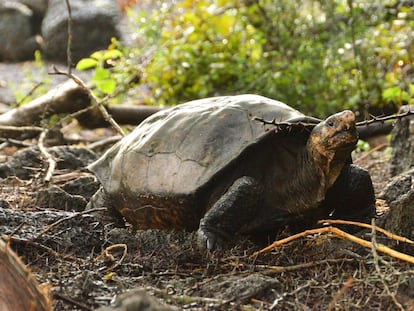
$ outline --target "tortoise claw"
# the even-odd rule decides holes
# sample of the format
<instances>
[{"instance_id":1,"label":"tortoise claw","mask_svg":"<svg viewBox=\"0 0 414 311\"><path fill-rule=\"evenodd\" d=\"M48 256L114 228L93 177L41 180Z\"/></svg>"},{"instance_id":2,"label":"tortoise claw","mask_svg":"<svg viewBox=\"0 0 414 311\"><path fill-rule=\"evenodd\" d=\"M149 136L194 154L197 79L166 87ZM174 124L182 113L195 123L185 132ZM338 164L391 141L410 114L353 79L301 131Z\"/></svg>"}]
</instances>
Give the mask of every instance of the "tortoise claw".
<instances>
[{"instance_id":1,"label":"tortoise claw","mask_svg":"<svg viewBox=\"0 0 414 311\"><path fill-rule=\"evenodd\" d=\"M223 248L224 240L217 234L204 228L200 228L197 233L198 237L198 243L201 248L207 248L207 250L211 252Z\"/></svg>"}]
</instances>

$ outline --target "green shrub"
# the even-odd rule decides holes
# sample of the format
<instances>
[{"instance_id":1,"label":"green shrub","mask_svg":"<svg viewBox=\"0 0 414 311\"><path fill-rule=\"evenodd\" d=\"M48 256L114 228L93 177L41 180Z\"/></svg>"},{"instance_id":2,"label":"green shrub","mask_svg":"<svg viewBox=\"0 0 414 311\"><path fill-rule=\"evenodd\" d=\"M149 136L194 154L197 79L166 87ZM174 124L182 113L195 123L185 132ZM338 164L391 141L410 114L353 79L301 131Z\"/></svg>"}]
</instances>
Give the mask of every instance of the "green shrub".
<instances>
[{"instance_id":1,"label":"green shrub","mask_svg":"<svg viewBox=\"0 0 414 311\"><path fill-rule=\"evenodd\" d=\"M307 113L322 117L347 107L363 114L373 107L397 106L412 101L414 88L411 83L410 70L414 54L412 30L414 25L413 10L399 1L359 0L326 0L322 1L258 0L184 0L170 4L160 1L152 13L138 12L135 16L136 22L135 31L140 42L122 55L114 68L100 73L97 78L110 79L115 75L116 88L121 87L128 76L139 76L139 84L149 91L145 96L150 104L172 105L192 99L225 94L256 93L283 101Z\"/></svg>"}]
</instances>

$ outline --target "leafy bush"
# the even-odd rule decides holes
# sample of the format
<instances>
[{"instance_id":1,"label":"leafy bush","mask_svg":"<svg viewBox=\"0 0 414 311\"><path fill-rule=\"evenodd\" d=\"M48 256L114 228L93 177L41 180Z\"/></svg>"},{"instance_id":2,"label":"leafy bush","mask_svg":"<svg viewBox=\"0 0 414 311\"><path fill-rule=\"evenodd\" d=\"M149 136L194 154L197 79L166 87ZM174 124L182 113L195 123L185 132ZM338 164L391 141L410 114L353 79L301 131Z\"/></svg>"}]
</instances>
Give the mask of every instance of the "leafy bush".
<instances>
[{"instance_id":1,"label":"leafy bush","mask_svg":"<svg viewBox=\"0 0 414 311\"><path fill-rule=\"evenodd\" d=\"M15 99L16 105L22 105L26 104L30 102L34 99L46 93L51 83L51 78L48 74L43 60L40 51L35 51L34 56L34 68L30 66L23 65L23 70L25 78L23 83L16 84L12 84L11 88L13 91L13 95ZM33 68L35 71L33 72Z\"/></svg>"},{"instance_id":2,"label":"leafy bush","mask_svg":"<svg viewBox=\"0 0 414 311\"><path fill-rule=\"evenodd\" d=\"M365 114L372 107L396 106L412 101L414 89L410 72L414 55L412 29L414 25L414 10L398 1L360 0L291 1L287 0L184 0L170 3L158 1L154 11L136 13L136 33L139 40L138 46L124 52L116 66L109 71L104 71L103 79L112 79L112 71L118 75L117 84L123 84L127 75L140 75L139 83L150 90L147 101L155 104L172 105L192 99L224 94L245 93L256 93L283 101L305 112L322 117L347 107Z\"/></svg>"},{"instance_id":3,"label":"leafy bush","mask_svg":"<svg viewBox=\"0 0 414 311\"><path fill-rule=\"evenodd\" d=\"M248 72L249 68L254 67L261 61L263 40L260 32L253 27L239 9L233 6L219 6L220 1L212 1L204 0L195 2L186 0L169 7L165 7L149 16L140 16L141 31L144 35L151 35L150 43L157 47L151 56L152 60L142 71L142 82L150 85L153 89L155 102L161 104L176 104L184 100L232 92L236 91L241 80L251 79L252 84L257 77L247 77L242 74ZM225 3L231 1L221 1Z\"/></svg>"}]
</instances>

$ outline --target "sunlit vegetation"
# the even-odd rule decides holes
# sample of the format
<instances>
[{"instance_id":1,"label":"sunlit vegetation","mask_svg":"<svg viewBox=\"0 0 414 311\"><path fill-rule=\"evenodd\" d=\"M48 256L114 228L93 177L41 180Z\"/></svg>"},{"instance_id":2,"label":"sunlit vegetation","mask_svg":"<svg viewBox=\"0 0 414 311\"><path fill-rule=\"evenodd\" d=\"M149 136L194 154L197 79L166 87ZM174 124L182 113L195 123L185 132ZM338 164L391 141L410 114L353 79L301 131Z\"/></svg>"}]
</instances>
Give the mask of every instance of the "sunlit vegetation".
<instances>
[{"instance_id":1,"label":"sunlit vegetation","mask_svg":"<svg viewBox=\"0 0 414 311\"><path fill-rule=\"evenodd\" d=\"M129 49L122 49L123 55L115 65L118 74L124 75L124 79L117 79L117 85L127 80L126 76L137 74L140 79L133 80L150 88L146 100L153 104L173 105L188 100L210 96L241 93L256 93L283 101L301 110L321 117L344 108L349 108L365 113L375 108L379 113L384 109L394 109L402 104L412 102L414 97L413 74L412 70L414 51L413 33L414 23L414 12L412 6L404 1L356 0L295 1L283 0L226 0L186 0L169 3L158 1L152 12L131 12L136 22L134 29L137 39L136 46Z\"/></svg>"}]
</instances>

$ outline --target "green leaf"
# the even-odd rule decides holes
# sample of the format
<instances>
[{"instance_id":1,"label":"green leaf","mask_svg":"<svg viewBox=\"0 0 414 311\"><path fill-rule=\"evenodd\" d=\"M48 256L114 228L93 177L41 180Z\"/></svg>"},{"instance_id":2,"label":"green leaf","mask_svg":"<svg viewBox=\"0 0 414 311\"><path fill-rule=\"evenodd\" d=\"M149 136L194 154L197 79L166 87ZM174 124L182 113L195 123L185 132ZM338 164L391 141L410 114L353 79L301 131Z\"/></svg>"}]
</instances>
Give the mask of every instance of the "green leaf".
<instances>
[{"instance_id":1,"label":"green leaf","mask_svg":"<svg viewBox=\"0 0 414 311\"><path fill-rule=\"evenodd\" d=\"M410 84L409 87L409 89L411 97L414 97L414 84Z\"/></svg>"},{"instance_id":2,"label":"green leaf","mask_svg":"<svg viewBox=\"0 0 414 311\"><path fill-rule=\"evenodd\" d=\"M394 87L388 88L383 91L382 96L384 100L388 101L397 102L404 101L408 101L409 99L408 93L407 92L402 90L400 87L396 86Z\"/></svg>"},{"instance_id":3,"label":"green leaf","mask_svg":"<svg viewBox=\"0 0 414 311\"><path fill-rule=\"evenodd\" d=\"M95 82L108 79L110 76L110 71L108 69L100 68L96 68L93 78L93 79Z\"/></svg>"},{"instance_id":4,"label":"green leaf","mask_svg":"<svg viewBox=\"0 0 414 311\"><path fill-rule=\"evenodd\" d=\"M104 60L113 59L115 59L123 57L123 53L121 51L114 49L110 50L108 50L104 52L103 57Z\"/></svg>"},{"instance_id":5,"label":"green leaf","mask_svg":"<svg viewBox=\"0 0 414 311\"><path fill-rule=\"evenodd\" d=\"M97 51L93 53L89 56L92 58L98 60L98 61L103 59L104 52L102 51Z\"/></svg>"},{"instance_id":6,"label":"green leaf","mask_svg":"<svg viewBox=\"0 0 414 311\"><path fill-rule=\"evenodd\" d=\"M78 70L85 70L89 69L94 68L96 67L98 63L97 60L96 60L92 58L83 58L77 63L76 68Z\"/></svg>"},{"instance_id":7,"label":"green leaf","mask_svg":"<svg viewBox=\"0 0 414 311\"><path fill-rule=\"evenodd\" d=\"M114 93L116 87L116 83L114 80L110 79L107 79L103 80L95 81L96 87L102 92L109 95Z\"/></svg>"}]
</instances>

